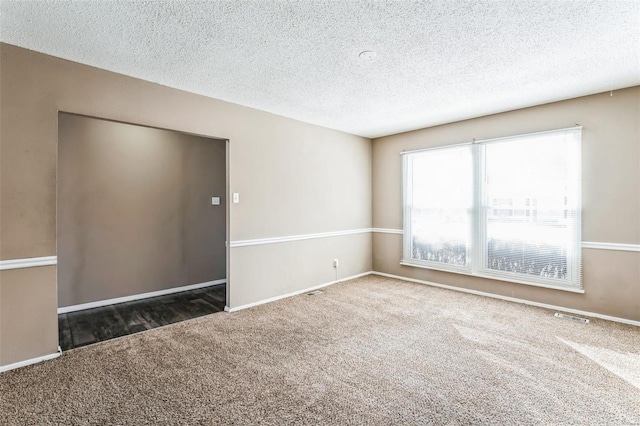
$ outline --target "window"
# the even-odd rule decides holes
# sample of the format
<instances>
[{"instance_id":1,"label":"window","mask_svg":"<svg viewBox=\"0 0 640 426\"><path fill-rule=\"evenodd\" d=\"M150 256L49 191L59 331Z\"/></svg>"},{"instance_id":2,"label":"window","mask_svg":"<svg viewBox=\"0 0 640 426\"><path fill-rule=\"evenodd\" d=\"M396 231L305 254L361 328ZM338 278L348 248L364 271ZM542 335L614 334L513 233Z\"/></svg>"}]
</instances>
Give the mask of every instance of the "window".
<instances>
[{"instance_id":1,"label":"window","mask_svg":"<svg viewBox=\"0 0 640 426\"><path fill-rule=\"evenodd\" d=\"M404 229L403 264L444 270L536 285L581 289L581 254L580 250L581 206L580 153L581 127L566 129L404 153Z\"/></svg>"}]
</instances>

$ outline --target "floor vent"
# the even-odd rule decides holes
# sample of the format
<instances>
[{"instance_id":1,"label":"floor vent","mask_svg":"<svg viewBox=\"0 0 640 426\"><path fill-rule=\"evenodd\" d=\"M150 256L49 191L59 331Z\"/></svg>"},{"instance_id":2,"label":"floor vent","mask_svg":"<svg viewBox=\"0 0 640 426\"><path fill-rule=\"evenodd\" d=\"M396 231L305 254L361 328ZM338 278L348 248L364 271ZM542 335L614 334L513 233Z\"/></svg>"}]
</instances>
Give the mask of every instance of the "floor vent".
<instances>
[{"instance_id":1,"label":"floor vent","mask_svg":"<svg viewBox=\"0 0 640 426\"><path fill-rule=\"evenodd\" d=\"M589 319L583 318L565 314L559 313L555 313L554 316L560 318L568 319L584 323L589 323Z\"/></svg>"},{"instance_id":2,"label":"floor vent","mask_svg":"<svg viewBox=\"0 0 640 426\"><path fill-rule=\"evenodd\" d=\"M317 295L322 294L325 292L321 290L316 290L311 292L310 292L305 295L309 296L313 296Z\"/></svg>"}]
</instances>

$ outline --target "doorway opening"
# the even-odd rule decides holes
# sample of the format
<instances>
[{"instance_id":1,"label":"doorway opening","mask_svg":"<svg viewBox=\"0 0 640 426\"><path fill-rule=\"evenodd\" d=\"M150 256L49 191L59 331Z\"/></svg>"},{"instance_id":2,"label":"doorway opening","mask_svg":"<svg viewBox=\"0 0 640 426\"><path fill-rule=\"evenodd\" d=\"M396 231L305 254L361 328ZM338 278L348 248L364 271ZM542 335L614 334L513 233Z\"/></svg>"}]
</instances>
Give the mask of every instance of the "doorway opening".
<instances>
[{"instance_id":1,"label":"doorway opening","mask_svg":"<svg viewBox=\"0 0 640 426\"><path fill-rule=\"evenodd\" d=\"M223 311L227 300L228 180L227 154L228 140L60 112L58 118L57 230L59 342L63 351L205 315Z\"/></svg>"}]
</instances>

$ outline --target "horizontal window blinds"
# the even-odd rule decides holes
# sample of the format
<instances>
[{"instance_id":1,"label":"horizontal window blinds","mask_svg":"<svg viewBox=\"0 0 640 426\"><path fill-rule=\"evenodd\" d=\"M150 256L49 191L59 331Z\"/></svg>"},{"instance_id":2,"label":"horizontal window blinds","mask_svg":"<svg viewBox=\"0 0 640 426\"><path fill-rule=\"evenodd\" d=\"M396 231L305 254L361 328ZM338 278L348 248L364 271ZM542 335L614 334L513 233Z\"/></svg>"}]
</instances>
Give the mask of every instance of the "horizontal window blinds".
<instances>
[{"instance_id":1,"label":"horizontal window blinds","mask_svg":"<svg viewBox=\"0 0 640 426\"><path fill-rule=\"evenodd\" d=\"M580 127L553 131L413 152L404 155L404 235L403 262L417 265L521 282L556 286L581 287L580 240L581 212Z\"/></svg>"}]
</instances>

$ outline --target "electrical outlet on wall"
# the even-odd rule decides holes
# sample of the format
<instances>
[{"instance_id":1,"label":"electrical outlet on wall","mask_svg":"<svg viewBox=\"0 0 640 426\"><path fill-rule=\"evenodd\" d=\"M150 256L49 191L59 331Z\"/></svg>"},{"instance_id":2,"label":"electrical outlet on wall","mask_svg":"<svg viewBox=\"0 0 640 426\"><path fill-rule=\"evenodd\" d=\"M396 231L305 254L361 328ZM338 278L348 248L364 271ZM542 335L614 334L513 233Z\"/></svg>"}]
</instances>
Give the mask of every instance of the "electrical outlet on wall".
<instances>
[{"instance_id":1,"label":"electrical outlet on wall","mask_svg":"<svg viewBox=\"0 0 640 426\"><path fill-rule=\"evenodd\" d=\"M339 262L337 258L333 260L333 267L336 268L339 266Z\"/></svg>"}]
</instances>

